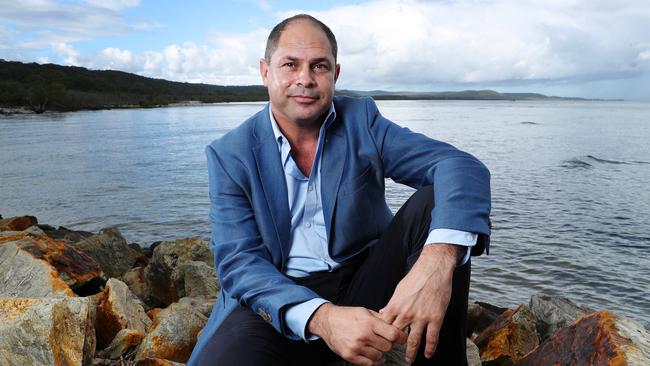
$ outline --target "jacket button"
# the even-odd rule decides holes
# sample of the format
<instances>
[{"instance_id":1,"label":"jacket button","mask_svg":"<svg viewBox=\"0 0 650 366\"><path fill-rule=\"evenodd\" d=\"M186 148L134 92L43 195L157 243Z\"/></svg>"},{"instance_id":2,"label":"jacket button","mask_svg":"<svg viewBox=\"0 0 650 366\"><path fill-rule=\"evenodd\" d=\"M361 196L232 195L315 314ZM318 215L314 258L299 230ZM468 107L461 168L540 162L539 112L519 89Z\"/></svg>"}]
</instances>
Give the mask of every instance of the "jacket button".
<instances>
[{"instance_id":1,"label":"jacket button","mask_svg":"<svg viewBox=\"0 0 650 366\"><path fill-rule=\"evenodd\" d=\"M272 320L272 318L269 313L264 310L265 309L259 308L257 312L262 318L264 320L268 322L271 322Z\"/></svg>"}]
</instances>

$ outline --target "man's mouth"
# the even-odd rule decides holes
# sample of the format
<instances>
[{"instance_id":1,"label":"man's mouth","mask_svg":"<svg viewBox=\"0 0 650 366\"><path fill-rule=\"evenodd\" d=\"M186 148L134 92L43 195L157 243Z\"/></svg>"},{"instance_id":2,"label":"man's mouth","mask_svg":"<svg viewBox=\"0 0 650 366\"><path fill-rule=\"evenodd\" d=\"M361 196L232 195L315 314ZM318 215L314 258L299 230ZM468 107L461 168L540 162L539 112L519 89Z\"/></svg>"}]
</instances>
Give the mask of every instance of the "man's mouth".
<instances>
[{"instance_id":1,"label":"man's mouth","mask_svg":"<svg viewBox=\"0 0 650 366\"><path fill-rule=\"evenodd\" d=\"M319 99L319 93L312 89L302 87L292 87L287 90L287 96L299 103L311 103Z\"/></svg>"},{"instance_id":2,"label":"man's mouth","mask_svg":"<svg viewBox=\"0 0 650 366\"><path fill-rule=\"evenodd\" d=\"M318 99L319 98L315 96L305 95L291 95L293 96L289 96L298 102L303 103L310 103Z\"/></svg>"}]
</instances>

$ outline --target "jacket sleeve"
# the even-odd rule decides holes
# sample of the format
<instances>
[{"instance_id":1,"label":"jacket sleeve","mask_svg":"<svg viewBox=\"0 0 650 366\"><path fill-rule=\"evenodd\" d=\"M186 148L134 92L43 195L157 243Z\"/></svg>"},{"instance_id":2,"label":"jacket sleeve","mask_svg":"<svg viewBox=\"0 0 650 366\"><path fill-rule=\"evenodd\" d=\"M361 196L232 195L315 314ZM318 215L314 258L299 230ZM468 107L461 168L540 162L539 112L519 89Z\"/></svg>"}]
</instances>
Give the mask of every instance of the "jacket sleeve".
<instances>
[{"instance_id":1,"label":"jacket sleeve","mask_svg":"<svg viewBox=\"0 0 650 366\"><path fill-rule=\"evenodd\" d=\"M250 193L236 182L225 167L226 165L212 146L208 145L205 150L208 164L209 180L210 212L209 216L212 232L210 244L213 254L218 277L225 293L258 314L282 334L291 339L301 339L298 335L293 334L285 324L284 313L287 307L319 297L316 293L305 287L297 285L283 274L274 265L268 248L264 244L255 219L255 213L250 202ZM239 161L229 161L232 170L234 170Z\"/></svg>"},{"instance_id":2,"label":"jacket sleeve","mask_svg":"<svg viewBox=\"0 0 650 366\"><path fill-rule=\"evenodd\" d=\"M490 174L485 165L473 156L456 148L451 145L401 127L382 116L373 101L369 99L367 104L368 132L372 137L383 165L384 175L397 182L417 188L427 185L433 185L435 206L431 214L432 219L430 230L442 228L476 233L480 234L479 244L472 254L478 254L488 248L490 231L489 216L491 207L490 184Z\"/></svg>"}]
</instances>

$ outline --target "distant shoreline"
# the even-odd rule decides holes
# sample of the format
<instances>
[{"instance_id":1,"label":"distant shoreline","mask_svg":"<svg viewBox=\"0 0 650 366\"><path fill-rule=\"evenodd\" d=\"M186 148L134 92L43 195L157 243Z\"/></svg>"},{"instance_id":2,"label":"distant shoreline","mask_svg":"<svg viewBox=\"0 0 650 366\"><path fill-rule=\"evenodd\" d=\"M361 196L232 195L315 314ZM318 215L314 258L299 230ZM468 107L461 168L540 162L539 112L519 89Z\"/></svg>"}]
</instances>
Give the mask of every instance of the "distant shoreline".
<instances>
[{"instance_id":1,"label":"distant shoreline","mask_svg":"<svg viewBox=\"0 0 650 366\"><path fill-rule=\"evenodd\" d=\"M165 104L160 104L144 106L133 104L97 106L67 110L55 110L47 109L37 112L24 106L13 107L11 106L0 106L0 116L40 114L60 113L120 109L146 109L176 107L187 107L206 106L228 104L255 103L265 103L268 101L254 100L248 100L221 102L205 102L190 100ZM552 97L535 99L502 99L454 98L437 98L394 96L380 96L368 95L377 101L473 101L516 102L624 102L624 99L593 99ZM357 98L363 96L353 96Z\"/></svg>"},{"instance_id":2,"label":"distant shoreline","mask_svg":"<svg viewBox=\"0 0 650 366\"><path fill-rule=\"evenodd\" d=\"M181 82L150 78L125 72L110 70L91 70L81 67L64 66L51 64L26 63L0 60L0 115L34 113L38 114L53 111L64 112L86 110L148 108L183 105L195 105L219 103L268 101L268 93L266 87L259 85L229 86ZM593 99L570 97L549 96L538 93L503 93L490 89L478 90L427 92L372 90L365 91L338 89L336 95L355 97L372 97L376 100L445 100L552 101L605 101L601 99Z\"/></svg>"}]
</instances>

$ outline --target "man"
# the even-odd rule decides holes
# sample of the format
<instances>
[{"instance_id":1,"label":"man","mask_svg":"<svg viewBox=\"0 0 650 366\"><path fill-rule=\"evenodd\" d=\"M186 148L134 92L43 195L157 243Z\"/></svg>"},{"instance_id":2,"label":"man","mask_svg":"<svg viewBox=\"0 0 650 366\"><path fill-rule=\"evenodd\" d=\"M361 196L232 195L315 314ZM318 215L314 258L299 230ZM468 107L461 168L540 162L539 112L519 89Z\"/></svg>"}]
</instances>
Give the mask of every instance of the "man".
<instances>
[{"instance_id":1,"label":"man","mask_svg":"<svg viewBox=\"0 0 650 366\"><path fill-rule=\"evenodd\" d=\"M260 60L260 72L270 98L269 106L206 148L210 186L212 237L211 244L222 291L190 359L188 365L249 365L326 364L338 356L358 365L382 365L385 353L398 343L406 344L406 362L420 364L465 365L465 322L470 269L469 254L479 255L488 247L490 198L488 170L477 159L448 145L400 127L381 116L372 100L334 97L335 83L339 75L336 40L327 26L308 15L297 15L278 24L270 34L264 58ZM384 178L389 178L419 189L393 218L384 198Z\"/></svg>"}]
</instances>

